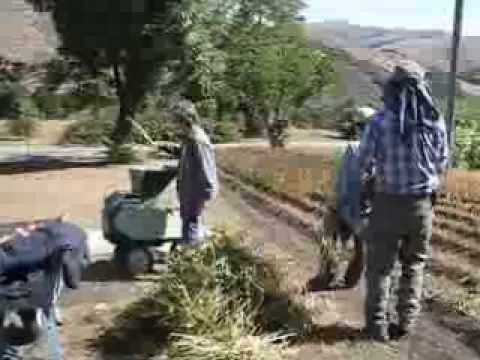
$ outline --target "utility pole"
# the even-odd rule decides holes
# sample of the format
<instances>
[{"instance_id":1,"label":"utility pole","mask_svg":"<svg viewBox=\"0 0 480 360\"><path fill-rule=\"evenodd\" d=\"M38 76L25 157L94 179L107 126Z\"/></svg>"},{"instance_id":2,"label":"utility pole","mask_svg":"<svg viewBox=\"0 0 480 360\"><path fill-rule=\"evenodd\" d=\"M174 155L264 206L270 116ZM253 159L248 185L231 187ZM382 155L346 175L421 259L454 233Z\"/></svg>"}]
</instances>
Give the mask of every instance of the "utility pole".
<instances>
[{"instance_id":1,"label":"utility pole","mask_svg":"<svg viewBox=\"0 0 480 360\"><path fill-rule=\"evenodd\" d=\"M464 0L456 0L455 9L454 26L452 38L452 43L450 65L449 87L448 94L447 122L447 126L451 156L450 166L455 166L456 152L455 146L456 144L455 137L455 111L456 91L458 64L458 57L461 40L462 30Z\"/></svg>"}]
</instances>

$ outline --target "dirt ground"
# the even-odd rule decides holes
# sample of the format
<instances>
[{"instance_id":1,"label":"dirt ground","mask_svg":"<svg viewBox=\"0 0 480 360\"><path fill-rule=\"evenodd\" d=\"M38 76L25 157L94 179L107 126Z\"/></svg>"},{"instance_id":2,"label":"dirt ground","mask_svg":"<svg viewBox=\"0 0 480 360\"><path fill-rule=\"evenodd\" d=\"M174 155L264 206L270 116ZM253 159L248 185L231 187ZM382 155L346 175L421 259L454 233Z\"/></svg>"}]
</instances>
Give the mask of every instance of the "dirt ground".
<instances>
[{"instance_id":1,"label":"dirt ground","mask_svg":"<svg viewBox=\"0 0 480 360\"><path fill-rule=\"evenodd\" d=\"M315 310L315 321L319 325L317 341L299 346L296 360L323 359L330 360L343 359L444 359L458 360L479 358L480 349L475 350L475 336L465 338L460 325L452 319L449 323L454 330L448 329L446 324L440 325L432 315L426 313L420 325L419 335L410 342L385 346L372 345L359 339L359 331L363 325L362 310L363 293L361 288L352 291L332 293L312 294L300 298L309 307ZM128 188L128 173L125 167L107 167L96 169L73 169L6 176L0 176L1 221L22 220L56 215L62 211L67 211L73 220L93 226L99 226L99 216L105 194L113 190ZM65 359L81 360L92 359L106 360L113 359L143 359L139 346L141 339L133 337L131 343L122 345L126 349L123 355L109 349L99 349L93 345L102 328L111 324L112 318L145 292L152 282L147 280L133 282L119 279L107 259L99 259L86 275L84 284L80 290L66 294L62 300L65 323L61 330L61 338L65 353ZM288 226L250 206L237 194L223 188L218 197L209 207L205 220L212 225L228 224L234 228L248 230L253 248L264 255L275 259L287 273L290 287L298 290L316 271L315 248L311 240L304 237ZM29 360L43 359L30 355Z\"/></svg>"},{"instance_id":2,"label":"dirt ground","mask_svg":"<svg viewBox=\"0 0 480 360\"><path fill-rule=\"evenodd\" d=\"M68 213L71 218L82 223L100 225L100 216L104 197L111 192L117 190L129 190L129 178L128 169L124 167L111 167L98 168L75 168L64 170L41 172L35 172L24 174L4 175L0 176L0 191L2 202L0 209L0 220L4 222L38 218L45 218L56 216L62 212Z\"/></svg>"}]
</instances>

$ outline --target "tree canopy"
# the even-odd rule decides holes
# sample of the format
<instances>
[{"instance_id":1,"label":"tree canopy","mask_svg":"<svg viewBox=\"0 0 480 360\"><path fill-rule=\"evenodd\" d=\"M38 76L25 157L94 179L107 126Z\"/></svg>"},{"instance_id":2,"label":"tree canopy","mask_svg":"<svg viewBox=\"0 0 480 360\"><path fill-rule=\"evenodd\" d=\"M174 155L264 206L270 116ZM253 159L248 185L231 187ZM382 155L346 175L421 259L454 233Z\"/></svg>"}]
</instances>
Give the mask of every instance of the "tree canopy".
<instances>
[{"instance_id":1,"label":"tree canopy","mask_svg":"<svg viewBox=\"0 0 480 360\"><path fill-rule=\"evenodd\" d=\"M331 58L325 51L312 49L308 46L300 13L304 5L301 0L97 0L27 0L35 5L38 10L50 11L61 41L60 53L66 57L74 58L94 76L109 74L118 97L120 108L113 139L117 144L125 141L131 131L131 119L141 106L147 94L154 89L160 89L160 93L181 95L197 102L208 103L217 113L217 120L222 120L225 114L243 113L248 123L254 123L259 128L268 126L269 122L287 119L291 110L301 107L311 97L319 94L330 79Z\"/></svg>"},{"instance_id":2,"label":"tree canopy","mask_svg":"<svg viewBox=\"0 0 480 360\"><path fill-rule=\"evenodd\" d=\"M78 59L94 75L106 70L111 72L119 100L120 108L117 125L112 136L115 142L120 143L124 141L131 131L131 119L147 93L155 85L158 72L166 62L180 58L184 46L185 30L185 14L188 10L188 2L180 0L64 0L27 0L34 4L38 10L50 11L61 42L60 54Z\"/></svg>"}]
</instances>

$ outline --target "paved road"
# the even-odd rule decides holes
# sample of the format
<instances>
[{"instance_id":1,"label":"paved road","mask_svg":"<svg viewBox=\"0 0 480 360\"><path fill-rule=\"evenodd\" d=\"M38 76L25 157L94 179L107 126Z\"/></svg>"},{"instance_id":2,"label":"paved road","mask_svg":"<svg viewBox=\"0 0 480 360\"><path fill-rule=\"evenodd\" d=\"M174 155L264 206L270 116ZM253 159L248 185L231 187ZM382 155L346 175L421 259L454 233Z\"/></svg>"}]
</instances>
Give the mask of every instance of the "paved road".
<instances>
[{"instance_id":1,"label":"paved road","mask_svg":"<svg viewBox=\"0 0 480 360\"><path fill-rule=\"evenodd\" d=\"M0 163L15 161L21 161L26 160L29 156L44 157L68 161L83 162L104 160L106 147L96 146L69 146L47 145L32 145L28 147L26 145L10 144L0 144Z\"/></svg>"}]
</instances>

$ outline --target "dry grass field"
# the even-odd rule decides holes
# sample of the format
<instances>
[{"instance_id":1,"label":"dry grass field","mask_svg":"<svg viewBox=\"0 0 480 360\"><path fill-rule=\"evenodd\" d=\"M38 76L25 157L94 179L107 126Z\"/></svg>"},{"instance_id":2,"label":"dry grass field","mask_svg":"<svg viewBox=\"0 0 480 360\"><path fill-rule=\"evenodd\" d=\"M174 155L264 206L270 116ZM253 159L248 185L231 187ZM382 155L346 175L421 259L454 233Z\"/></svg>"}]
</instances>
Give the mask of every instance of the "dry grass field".
<instances>
[{"instance_id":1,"label":"dry grass field","mask_svg":"<svg viewBox=\"0 0 480 360\"><path fill-rule=\"evenodd\" d=\"M433 242L432 258L428 280L429 288L429 296L437 298L453 309L480 318L480 276L478 269L480 262L480 222L477 217L480 213L480 172L455 170L448 173L443 192L436 209L435 232ZM319 149L315 154L310 146L304 150L297 147L292 150L272 150L267 148L245 147L219 149L218 154L219 161L223 169L235 174L265 191L287 194L292 197L308 201L311 193L318 193L328 201L334 201L334 188L335 170L339 157L338 151Z\"/></svg>"}]
</instances>

